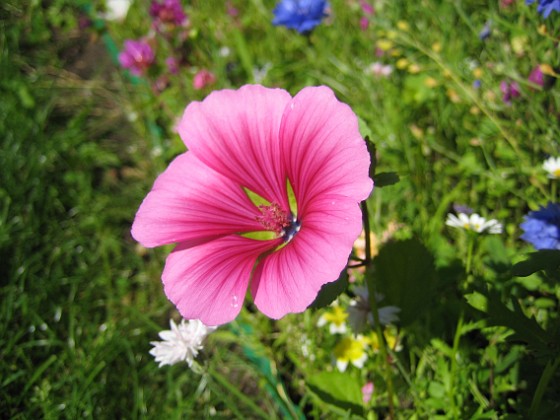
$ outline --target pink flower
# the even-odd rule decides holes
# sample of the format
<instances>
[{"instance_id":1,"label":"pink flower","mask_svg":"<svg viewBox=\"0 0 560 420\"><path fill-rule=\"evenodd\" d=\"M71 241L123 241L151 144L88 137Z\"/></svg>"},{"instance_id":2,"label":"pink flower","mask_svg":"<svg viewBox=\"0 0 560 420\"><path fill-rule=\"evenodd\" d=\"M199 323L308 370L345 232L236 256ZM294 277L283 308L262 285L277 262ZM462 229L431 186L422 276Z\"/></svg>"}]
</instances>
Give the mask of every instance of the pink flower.
<instances>
[{"instance_id":1,"label":"pink flower","mask_svg":"<svg viewBox=\"0 0 560 420\"><path fill-rule=\"evenodd\" d=\"M216 78L214 74L206 69L202 69L196 73L193 79L193 85L194 89L199 90L203 89L207 86L214 84L216 82Z\"/></svg>"},{"instance_id":2,"label":"pink flower","mask_svg":"<svg viewBox=\"0 0 560 420\"><path fill-rule=\"evenodd\" d=\"M361 388L363 400L364 404L365 404L369 403L372 397L374 390L374 385L372 381L368 382Z\"/></svg>"},{"instance_id":3,"label":"pink flower","mask_svg":"<svg viewBox=\"0 0 560 420\"><path fill-rule=\"evenodd\" d=\"M541 69L541 68L540 64L533 69L528 77L528 80L534 84L538 86L543 87L544 85L544 75Z\"/></svg>"},{"instance_id":4,"label":"pink flower","mask_svg":"<svg viewBox=\"0 0 560 420\"><path fill-rule=\"evenodd\" d=\"M179 60L173 56L169 56L165 61L168 71L172 74L177 74L179 69Z\"/></svg>"},{"instance_id":5,"label":"pink flower","mask_svg":"<svg viewBox=\"0 0 560 420\"><path fill-rule=\"evenodd\" d=\"M322 285L336 280L345 267L354 242L361 230L361 212L358 204L370 194L373 184L368 175L370 160L365 143L359 132L357 118L348 106L339 102L328 87L306 87L294 97L282 89L271 89L256 85L248 85L236 90L214 91L203 102L193 102L186 109L177 129L189 151L178 156L157 179L138 211L132 227L132 236L147 248L172 243L178 244L168 257L162 276L165 293L186 319L200 319L206 326L231 322L238 314L249 285L256 307L267 316L277 319L289 313L302 312L312 303ZM268 235L267 239L253 237L255 231ZM255 195L262 198L257 205Z\"/></svg>"},{"instance_id":6,"label":"pink flower","mask_svg":"<svg viewBox=\"0 0 560 420\"><path fill-rule=\"evenodd\" d=\"M511 105L512 98L516 98L521 95L519 86L517 82L513 82L509 83L503 80L500 84L500 89L503 95L503 102L508 105Z\"/></svg>"},{"instance_id":7,"label":"pink flower","mask_svg":"<svg viewBox=\"0 0 560 420\"><path fill-rule=\"evenodd\" d=\"M133 74L137 76L142 75L150 66L153 62L155 57L153 50L147 42L140 40L126 40L124 43L124 49L120 53L118 57L120 63L122 67L128 69Z\"/></svg>"},{"instance_id":8,"label":"pink flower","mask_svg":"<svg viewBox=\"0 0 560 420\"><path fill-rule=\"evenodd\" d=\"M168 24L180 26L185 22L187 16L184 12L179 0L163 0L161 3L155 0L151 2L149 13L154 19L154 25L158 27L163 24Z\"/></svg>"},{"instance_id":9,"label":"pink flower","mask_svg":"<svg viewBox=\"0 0 560 420\"><path fill-rule=\"evenodd\" d=\"M369 28L369 19L366 17L361 17L360 20L360 27L363 32Z\"/></svg>"}]
</instances>

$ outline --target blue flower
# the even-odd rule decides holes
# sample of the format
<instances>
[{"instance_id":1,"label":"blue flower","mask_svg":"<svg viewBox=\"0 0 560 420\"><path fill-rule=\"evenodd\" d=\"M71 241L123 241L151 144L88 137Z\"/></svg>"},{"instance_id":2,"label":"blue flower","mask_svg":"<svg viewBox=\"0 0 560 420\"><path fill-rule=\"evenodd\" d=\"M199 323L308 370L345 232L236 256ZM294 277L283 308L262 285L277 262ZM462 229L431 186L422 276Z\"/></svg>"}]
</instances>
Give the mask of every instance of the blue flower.
<instances>
[{"instance_id":1,"label":"blue flower","mask_svg":"<svg viewBox=\"0 0 560 420\"><path fill-rule=\"evenodd\" d=\"M547 207L541 207L539 210L530 212L525 218L525 220L520 226L525 232L520 238L530 243L537 249L555 249L560 250L560 204L556 203L548 203Z\"/></svg>"},{"instance_id":2,"label":"blue flower","mask_svg":"<svg viewBox=\"0 0 560 420\"><path fill-rule=\"evenodd\" d=\"M560 0L538 0L538 6L537 11L542 14L543 18L547 18L553 10L560 12ZM535 2L535 0L526 0L527 5L531 4Z\"/></svg>"},{"instance_id":3,"label":"blue flower","mask_svg":"<svg viewBox=\"0 0 560 420\"><path fill-rule=\"evenodd\" d=\"M290 29L294 29L301 33L306 33L310 31L316 26L320 24L322 19L327 15L328 2L324 0L282 0L276 7L273 12L275 17L272 22L275 25L283 25Z\"/></svg>"}]
</instances>

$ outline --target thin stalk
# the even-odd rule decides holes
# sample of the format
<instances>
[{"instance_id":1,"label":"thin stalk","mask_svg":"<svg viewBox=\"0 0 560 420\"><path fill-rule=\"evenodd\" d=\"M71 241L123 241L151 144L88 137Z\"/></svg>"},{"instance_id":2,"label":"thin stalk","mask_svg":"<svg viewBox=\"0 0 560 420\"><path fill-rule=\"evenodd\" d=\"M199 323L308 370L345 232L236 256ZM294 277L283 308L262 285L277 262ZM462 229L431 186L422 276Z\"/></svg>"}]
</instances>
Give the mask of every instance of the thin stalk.
<instances>
[{"instance_id":1,"label":"thin stalk","mask_svg":"<svg viewBox=\"0 0 560 420\"><path fill-rule=\"evenodd\" d=\"M374 321L375 330L378 338L379 348L384 365L385 374L385 378L387 386L387 394L389 413L389 418L394 420L394 391L391 366L385 338L381 327L373 277L368 276L367 287L368 285L369 301ZM366 270L371 269L371 249L370 232L369 213L366 200L362 204L364 231L365 229L365 260Z\"/></svg>"},{"instance_id":2,"label":"thin stalk","mask_svg":"<svg viewBox=\"0 0 560 420\"><path fill-rule=\"evenodd\" d=\"M536 418L537 414L539 410L542 399L550 381L554 375L554 374L560 365L560 355L554 361L550 360L546 366L543 372L536 389L529 411L529 418Z\"/></svg>"},{"instance_id":3,"label":"thin stalk","mask_svg":"<svg viewBox=\"0 0 560 420\"><path fill-rule=\"evenodd\" d=\"M227 390L232 395L252 409L255 414L264 419L269 419L271 415L267 413L258 406L249 398L234 386L222 375L213 368L210 367L208 370L208 374Z\"/></svg>"}]
</instances>

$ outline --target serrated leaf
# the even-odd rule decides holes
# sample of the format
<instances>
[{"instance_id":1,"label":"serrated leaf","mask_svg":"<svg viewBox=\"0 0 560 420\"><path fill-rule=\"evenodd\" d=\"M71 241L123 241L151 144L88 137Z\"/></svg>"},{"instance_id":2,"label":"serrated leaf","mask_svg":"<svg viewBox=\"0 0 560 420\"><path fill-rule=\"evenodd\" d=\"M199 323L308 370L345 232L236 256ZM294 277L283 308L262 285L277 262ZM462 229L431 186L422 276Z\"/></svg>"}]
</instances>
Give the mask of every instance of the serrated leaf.
<instances>
[{"instance_id":1,"label":"serrated leaf","mask_svg":"<svg viewBox=\"0 0 560 420\"><path fill-rule=\"evenodd\" d=\"M375 175L374 180L375 187L384 187L388 186L393 185L399 182L400 179L397 173L393 172L383 172Z\"/></svg>"},{"instance_id":2,"label":"serrated leaf","mask_svg":"<svg viewBox=\"0 0 560 420\"><path fill-rule=\"evenodd\" d=\"M406 325L413 322L432 304L431 300L436 279L436 274L433 256L424 245L414 238L402 241L390 242L383 247L373 261L373 272L367 276L368 283L374 281L374 289L384 296L383 305L394 305L400 308L399 318L402 325Z\"/></svg>"},{"instance_id":3,"label":"serrated leaf","mask_svg":"<svg viewBox=\"0 0 560 420\"><path fill-rule=\"evenodd\" d=\"M515 299L511 301L513 309L509 309L501 300L497 293L490 293L486 296L488 300L487 308L488 323L494 325L507 327L514 331L514 335L509 338L515 341L520 341L526 343L541 356L546 355L550 355L549 353L554 350L555 345L552 345L551 335L541 328L539 324L532 318L528 318L524 313L518 302Z\"/></svg>"},{"instance_id":4,"label":"serrated leaf","mask_svg":"<svg viewBox=\"0 0 560 420\"><path fill-rule=\"evenodd\" d=\"M348 374L335 371L333 372L323 372L314 375L308 378L307 384L311 391L324 402L335 406L345 410L349 410L353 413L359 415L363 415L362 395L360 386L357 380Z\"/></svg>"},{"instance_id":5,"label":"serrated leaf","mask_svg":"<svg viewBox=\"0 0 560 420\"><path fill-rule=\"evenodd\" d=\"M560 267L560 250L541 250L536 252L529 254L529 258L514 265L511 271L512 275L519 277L526 277L541 270L550 271L557 271Z\"/></svg>"},{"instance_id":6,"label":"serrated leaf","mask_svg":"<svg viewBox=\"0 0 560 420\"><path fill-rule=\"evenodd\" d=\"M325 307L332 303L339 295L345 291L348 286L348 275L346 270L344 270L336 281L324 284L320 290L317 296L314 301L308 308L317 309Z\"/></svg>"}]
</instances>

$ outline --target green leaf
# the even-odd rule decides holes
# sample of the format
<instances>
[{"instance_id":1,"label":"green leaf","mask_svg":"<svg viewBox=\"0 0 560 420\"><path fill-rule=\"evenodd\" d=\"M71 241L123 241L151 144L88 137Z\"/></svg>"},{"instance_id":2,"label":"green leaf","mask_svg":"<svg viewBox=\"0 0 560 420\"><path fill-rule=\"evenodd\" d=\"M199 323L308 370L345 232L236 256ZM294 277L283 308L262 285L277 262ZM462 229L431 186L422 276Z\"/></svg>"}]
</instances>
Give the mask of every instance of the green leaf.
<instances>
[{"instance_id":1,"label":"green leaf","mask_svg":"<svg viewBox=\"0 0 560 420\"><path fill-rule=\"evenodd\" d=\"M486 312L487 311L488 303L487 297L478 292L472 292L474 293L467 294L466 293L465 298L470 306L482 312Z\"/></svg>"},{"instance_id":2,"label":"green leaf","mask_svg":"<svg viewBox=\"0 0 560 420\"><path fill-rule=\"evenodd\" d=\"M526 317L519 303L514 299L511 301L513 309L508 308L501 300L498 293L490 292L486 295L487 301L487 307L488 323L492 325L503 326L507 327L514 331L514 335L510 336L511 340L527 343L532 350L536 351L539 356L550 356L558 345L553 343L558 340L542 329L535 319Z\"/></svg>"},{"instance_id":3,"label":"green leaf","mask_svg":"<svg viewBox=\"0 0 560 420\"><path fill-rule=\"evenodd\" d=\"M358 415L363 415L362 395L360 386L357 380L350 375L335 371L333 372L321 372L310 377L307 381L307 385L313 393L323 401L327 403L351 412Z\"/></svg>"},{"instance_id":4,"label":"green leaf","mask_svg":"<svg viewBox=\"0 0 560 420\"><path fill-rule=\"evenodd\" d=\"M317 309L325 307L334 301L339 295L345 291L348 286L348 275L346 270L343 270L339 277L336 281L324 284L320 290L316 298L309 308Z\"/></svg>"},{"instance_id":5,"label":"green leaf","mask_svg":"<svg viewBox=\"0 0 560 420\"><path fill-rule=\"evenodd\" d=\"M542 270L555 272L559 270L560 266L560 250L542 250L530 254L528 259L515 264L512 268L512 275L519 277L525 277Z\"/></svg>"},{"instance_id":6,"label":"green leaf","mask_svg":"<svg viewBox=\"0 0 560 420\"><path fill-rule=\"evenodd\" d=\"M383 247L373 261L373 272L366 277L368 282L375 282L373 289L384 296L383 304L395 305L401 309L399 316L402 325L411 324L432 304L431 300L436 279L436 273L434 265L434 258L424 245L416 239L410 239L402 241L391 242Z\"/></svg>"},{"instance_id":7,"label":"green leaf","mask_svg":"<svg viewBox=\"0 0 560 420\"><path fill-rule=\"evenodd\" d=\"M397 173L393 172L383 172L375 175L374 180L375 187L383 187L393 185L397 183L400 179Z\"/></svg>"}]
</instances>

